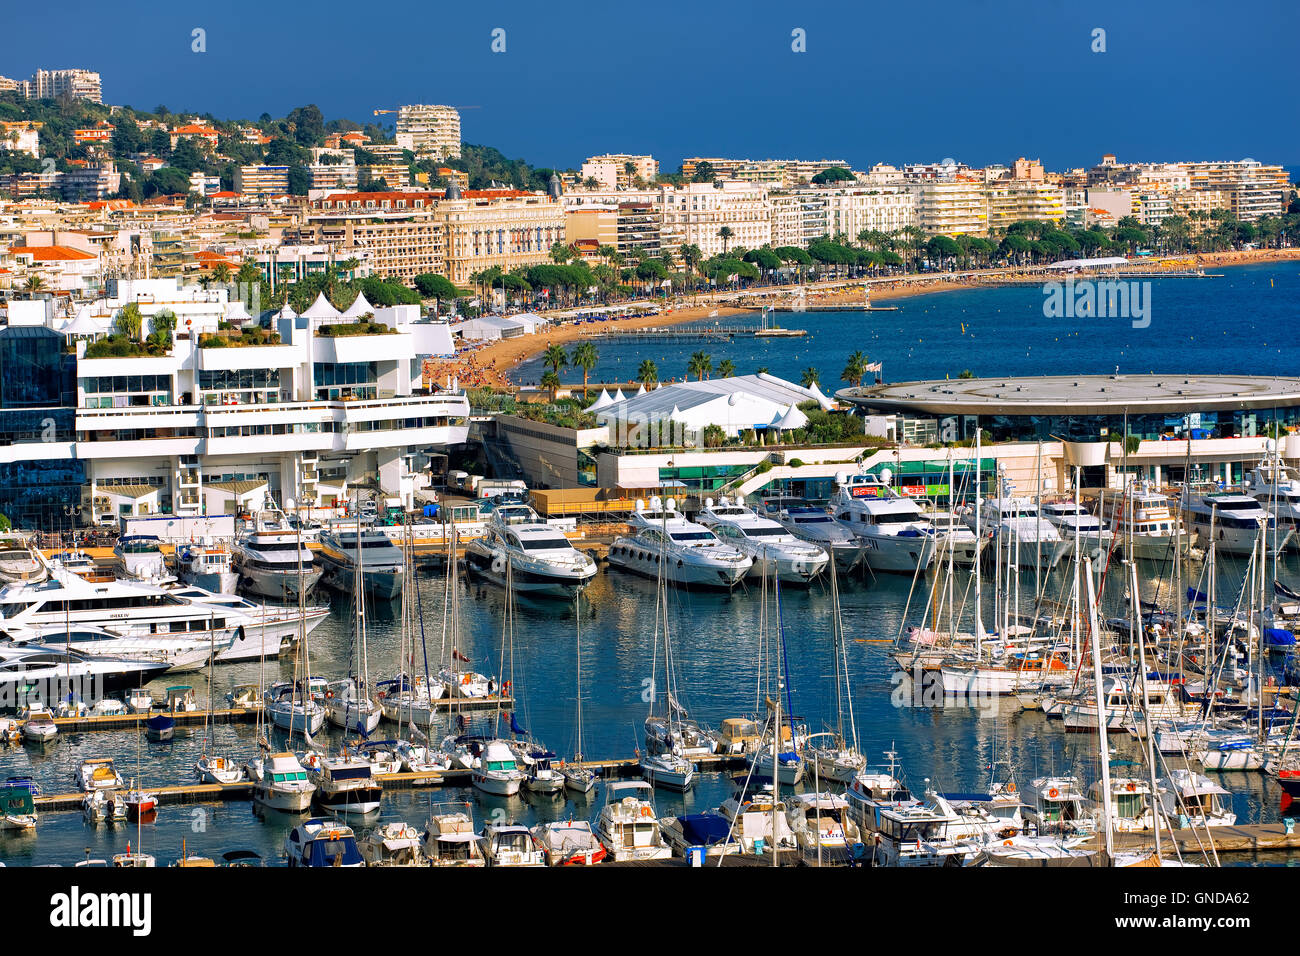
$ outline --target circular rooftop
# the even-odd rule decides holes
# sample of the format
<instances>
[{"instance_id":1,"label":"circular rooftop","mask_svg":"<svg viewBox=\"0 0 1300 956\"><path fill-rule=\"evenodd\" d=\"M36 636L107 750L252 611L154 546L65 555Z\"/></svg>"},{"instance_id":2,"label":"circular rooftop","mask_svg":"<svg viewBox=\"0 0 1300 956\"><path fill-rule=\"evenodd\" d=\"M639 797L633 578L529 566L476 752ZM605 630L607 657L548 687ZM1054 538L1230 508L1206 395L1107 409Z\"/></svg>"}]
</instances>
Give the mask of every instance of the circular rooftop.
<instances>
[{"instance_id":1,"label":"circular rooftop","mask_svg":"<svg viewBox=\"0 0 1300 956\"><path fill-rule=\"evenodd\" d=\"M836 394L836 399L883 412L919 412L937 415L1100 415L1130 412L1181 413L1269 408L1300 405L1300 378L1239 375L1118 374L964 379L911 382L841 389Z\"/></svg>"}]
</instances>

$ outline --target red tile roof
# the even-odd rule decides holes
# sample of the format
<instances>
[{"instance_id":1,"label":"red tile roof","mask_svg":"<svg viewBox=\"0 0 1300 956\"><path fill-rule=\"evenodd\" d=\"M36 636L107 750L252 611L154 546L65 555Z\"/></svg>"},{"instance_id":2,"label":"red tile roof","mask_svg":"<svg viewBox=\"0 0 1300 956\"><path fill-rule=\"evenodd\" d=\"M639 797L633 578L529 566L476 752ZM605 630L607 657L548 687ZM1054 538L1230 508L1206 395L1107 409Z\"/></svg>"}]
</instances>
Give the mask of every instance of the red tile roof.
<instances>
[{"instance_id":1,"label":"red tile roof","mask_svg":"<svg viewBox=\"0 0 1300 956\"><path fill-rule=\"evenodd\" d=\"M96 255L69 247L54 245L49 246L33 246L15 247L10 251L17 256L29 255L34 262L71 261L84 261L98 259Z\"/></svg>"}]
</instances>

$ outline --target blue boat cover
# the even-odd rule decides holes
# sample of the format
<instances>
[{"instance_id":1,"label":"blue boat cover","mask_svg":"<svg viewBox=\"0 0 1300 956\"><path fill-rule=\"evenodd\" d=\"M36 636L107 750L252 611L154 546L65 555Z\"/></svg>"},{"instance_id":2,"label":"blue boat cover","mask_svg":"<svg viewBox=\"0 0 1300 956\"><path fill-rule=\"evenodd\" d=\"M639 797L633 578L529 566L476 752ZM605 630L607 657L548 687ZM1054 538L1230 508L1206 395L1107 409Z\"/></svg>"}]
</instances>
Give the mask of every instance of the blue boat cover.
<instances>
[{"instance_id":1,"label":"blue boat cover","mask_svg":"<svg viewBox=\"0 0 1300 956\"><path fill-rule=\"evenodd\" d=\"M682 826L683 833L690 845L700 845L707 846L725 842L730 831L730 824L724 817L715 813L708 812L683 815L678 818Z\"/></svg>"},{"instance_id":2,"label":"blue boat cover","mask_svg":"<svg viewBox=\"0 0 1300 956\"><path fill-rule=\"evenodd\" d=\"M511 712L509 716L509 723L512 733L523 735L526 735L527 731L518 724L515 713Z\"/></svg>"},{"instance_id":3,"label":"blue boat cover","mask_svg":"<svg viewBox=\"0 0 1300 956\"><path fill-rule=\"evenodd\" d=\"M1266 628L1264 633L1269 644L1287 646L1295 645L1296 641L1295 637L1289 630L1278 628Z\"/></svg>"}]
</instances>

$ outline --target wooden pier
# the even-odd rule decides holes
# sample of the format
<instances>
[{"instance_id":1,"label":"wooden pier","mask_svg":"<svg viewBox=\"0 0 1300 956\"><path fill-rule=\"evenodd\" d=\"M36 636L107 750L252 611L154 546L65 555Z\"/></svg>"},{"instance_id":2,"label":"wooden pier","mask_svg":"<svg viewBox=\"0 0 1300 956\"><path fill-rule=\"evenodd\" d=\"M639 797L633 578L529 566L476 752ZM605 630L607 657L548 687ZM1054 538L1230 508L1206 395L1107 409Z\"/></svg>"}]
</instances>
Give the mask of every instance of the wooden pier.
<instances>
[{"instance_id":1,"label":"wooden pier","mask_svg":"<svg viewBox=\"0 0 1300 956\"><path fill-rule=\"evenodd\" d=\"M760 326L744 325L732 325L695 328L671 327L661 327L619 330L611 330L591 336L593 340L618 341L678 342L687 341L728 341L738 337L800 337L808 334L802 329L764 328Z\"/></svg>"},{"instance_id":2,"label":"wooden pier","mask_svg":"<svg viewBox=\"0 0 1300 956\"><path fill-rule=\"evenodd\" d=\"M215 723L248 723L256 721L259 711L257 707L173 712L164 710L112 715L92 715L54 718L60 734L133 729L153 716L164 714L173 718L177 726L203 726L208 719ZM493 695L479 698L443 698L433 702L436 711L447 714L455 712L480 712L497 708L513 709L516 700L511 696Z\"/></svg>"},{"instance_id":3,"label":"wooden pier","mask_svg":"<svg viewBox=\"0 0 1300 956\"><path fill-rule=\"evenodd\" d=\"M156 796L160 805L177 805L251 799L253 790L251 781L226 784L195 783L143 788ZM471 770L458 769L449 771L409 772L374 775L385 790L405 790L449 786L471 787ZM579 766L589 769L604 780L639 776L639 759L632 757L623 759L579 762ZM34 802L38 813L81 810L84 791L38 796ZM720 771L745 767L744 757L737 755L715 755L694 758L701 770Z\"/></svg>"},{"instance_id":4,"label":"wooden pier","mask_svg":"<svg viewBox=\"0 0 1300 956\"><path fill-rule=\"evenodd\" d=\"M1162 857L1175 856L1175 846L1182 857L1199 857L1203 854L1211 854L1211 843L1215 852L1223 854L1300 851L1300 828L1290 833L1285 823L1277 822L1203 828L1161 831ZM1154 833L1118 833L1113 836L1113 846L1118 851L1155 850ZM1104 839L1098 834L1085 846L1099 850L1104 847Z\"/></svg>"}]
</instances>

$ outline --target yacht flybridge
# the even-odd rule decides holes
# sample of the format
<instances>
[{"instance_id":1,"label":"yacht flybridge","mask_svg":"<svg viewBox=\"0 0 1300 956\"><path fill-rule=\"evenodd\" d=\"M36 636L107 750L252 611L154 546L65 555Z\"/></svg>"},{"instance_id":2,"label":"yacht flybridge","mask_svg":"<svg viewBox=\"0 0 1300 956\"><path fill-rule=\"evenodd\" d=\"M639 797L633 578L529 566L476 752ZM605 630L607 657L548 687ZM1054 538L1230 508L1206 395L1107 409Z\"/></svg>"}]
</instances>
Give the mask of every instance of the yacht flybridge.
<instances>
[{"instance_id":1,"label":"yacht flybridge","mask_svg":"<svg viewBox=\"0 0 1300 956\"><path fill-rule=\"evenodd\" d=\"M929 568L935 557L938 540L933 526L914 500L897 494L888 484L888 476L881 478L868 474L842 475L837 476L837 490L828 503L831 512L841 525L856 535L865 547L865 562L874 571L895 571L911 573Z\"/></svg>"},{"instance_id":2,"label":"yacht flybridge","mask_svg":"<svg viewBox=\"0 0 1300 956\"><path fill-rule=\"evenodd\" d=\"M755 576L777 576L784 583L808 584L823 571L829 559L826 551L820 547L800 540L777 521L757 514L738 496L731 500L723 496L716 502L710 497L698 517L699 523L713 531L724 543L732 546L753 560L749 573Z\"/></svg>"},{"instance_id":3,"label":"yacht flybridge","mask_svg":"<svg viewBox=\"0 0 1300 956\"><path fill-rule=\"evenodd\" d=\"M596 564L589 556L577 550L561 532L543 519L526 503L500 504L492 510L484 536L473 541L467 546L465 559L471 570L497 585L506 586L507 565L510 572L510 584L518 592L569 598L576 597L590 582L597 572Z\"/></svg>"},{"instance_id":4,"label":"yacht flybridge","mask_svg":"<svg viewBox=\"0 0 1300 956\"><path fill-rule=\"evenodd\" d=\"M238 538L233 550L235 568L239 573L244 586L256 594L288 601L308 592L320 579L322 572L314 563L314 557L301 533L289 524L282 512L275 510L262 510L255 516L253 527Z\"/></svg>"},{"instance_id":5,"label":"yacht flybridge","mask_svg":"<svg viewBox=\"0 0 1300 956\"><path fill-rule=\"evenodd\" d=\"M628 523L632 533L615 539L609 550L608 559L612 566L657 579L662 571L664 579L679 584L732 588L739 584L753 565L753 559L732 546L724 543L707 527L687 520L676 508L676 502L671 497L665 502L654 496L647 507L645 501L639 501Z\"/></svg>"},{"instance_id":6,"label":"yacht flybridge","mask_svg":"<svg viewBox=\"0 0 1300 956\"><path fill-rule=\"evenodd\" d=\"M1196 532L1183 524L1171 510L1168 496L1154 489L1149 481L1131 482L1126 491L1114 493L1113 499L1103 495L1100 505L1101 517L1108 522L1114 534L1132 554L1134 558L1160 561L1173 560L1175 541L1182 555L1186 555L1196 540Z\"/></svg>"}]
</instances>

